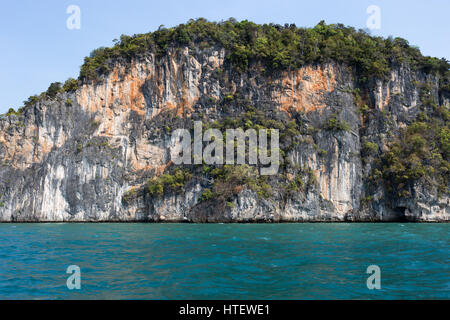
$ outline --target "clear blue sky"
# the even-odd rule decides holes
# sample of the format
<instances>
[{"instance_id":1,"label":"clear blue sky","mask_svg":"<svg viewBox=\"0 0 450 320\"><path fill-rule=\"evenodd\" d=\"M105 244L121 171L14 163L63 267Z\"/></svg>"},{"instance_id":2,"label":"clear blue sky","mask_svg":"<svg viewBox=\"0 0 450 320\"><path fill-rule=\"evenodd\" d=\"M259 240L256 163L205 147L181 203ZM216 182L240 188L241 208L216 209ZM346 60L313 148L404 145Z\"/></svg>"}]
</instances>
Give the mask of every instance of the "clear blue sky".
<instances>
[{"instance_id":1,"label":"clear blue sky","mask_svg":"<svg viewBox=\"0 0 450 320\"><path fill-rule=\"evenodd\" d=\"M31 95L45 91L50 83L56 81L62 82L69 77L77 77L84 57L97 47L112 45L112 40L123 34L143 33L156 30L161 24L170 27L185 22L191 18L203 17L209 20L219 21L233 17L239 20L247 19L259 23L294 23L298 26L312 27L321 20L331 23L342 23L359 28L365 28L368 15L366 10L369 5L378 5L381 10L381 29L373 31L372 34L387 36L391 35L405 38L413 45L417 45L425 55L450 58L450 29L448 19L450 8L450 0L409 1L403 0L224 0L217 1L193 0L184 1L166 0L130 0L124 1L114 0L2 0L0 13L0 114L12 107L17 108ZM78 5L81 10L81 30L68 30L65 22L69 16L66 12L68 5Z\"/></svg>"}]
</instances>

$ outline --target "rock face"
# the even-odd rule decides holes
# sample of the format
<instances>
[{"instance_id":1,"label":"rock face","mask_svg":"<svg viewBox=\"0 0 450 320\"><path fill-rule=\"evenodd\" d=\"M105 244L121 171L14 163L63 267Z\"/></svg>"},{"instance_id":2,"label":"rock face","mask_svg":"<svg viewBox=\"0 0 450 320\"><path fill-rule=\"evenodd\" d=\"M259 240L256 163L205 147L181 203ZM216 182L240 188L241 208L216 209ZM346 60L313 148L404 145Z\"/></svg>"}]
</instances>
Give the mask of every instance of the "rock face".
<instances>
[{"instance_id":1,"label":"rock face","mask_svg":"<svg viewBox=\"0 0 450 320\"><path fill-rule=\"evenodd\" d=\"M321 221L449 221L449 194L439 194L435 188L420 182L411 187L410 195L402 198L389 196L389 191L381 184L368 189L370 173L374 165L373 159L362 159L362 145L365 138L375 142L381 153L388 148L387 144L404 126L418 115L421 105L417 81L433 83L432 97L437 103L448 107L448 98L438 94L438 79L410 69L407 65L400 65L392 70L389 79L374 82L364 96L372 107L374 116L363 118L354 94L355 84L354 76L347 66L336 63L326 63L268 75L260 72L237 73L225 63L225 49L218 46L203 49L173 48L162 58L149 53L126 64L117 61L112 69L97 82L83 82L75 92L59 92L54 99L42 99L19 115L3 116L0 121L0 156L2 163L0 170L0 222L153 221L234 222ZM180 191L169 191L158 197L145 192L147 180L161 175L172 167L170 151L174 144L170 133L179 126L187 126L195 118L208 122L222 119L229 114L240 113L236 98L229 102L231 96L240 97L257 109L274 112L289 119L295 112L309 129L308 134L302 133L296 145L285 152L285 158L292 168L309 168L304 188L286 195L278 191L282 181L274 177L269 182L273 189L270 197L260 197L256 191L243 185L224 205L200 200L204 189L211 186L211 181L195 174ZM321 130L333 115L350 126L347 130ZM296 174L289 168L283 172L288 181Z\"/></svg>"}]
</instances>

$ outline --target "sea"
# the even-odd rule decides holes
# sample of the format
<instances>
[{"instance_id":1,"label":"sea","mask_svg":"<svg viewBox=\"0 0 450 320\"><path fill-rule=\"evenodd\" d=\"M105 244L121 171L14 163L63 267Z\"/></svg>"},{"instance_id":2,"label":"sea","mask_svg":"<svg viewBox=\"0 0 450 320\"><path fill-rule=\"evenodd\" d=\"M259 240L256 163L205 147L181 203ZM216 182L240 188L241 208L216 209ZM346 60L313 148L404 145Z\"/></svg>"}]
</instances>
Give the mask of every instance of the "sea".
<instances>
[{"instance_id":1,"label":"sea","mask_svg":"<svg viewBox=\"0 0 450 320\"><path fill-rule=\"evenodd\" d=\"M191 299L252 299L450 299L449 238L450 225L446 223L315 223L293 224L213 224L87 223L77 224L71 223L43 224L0 224L0 299L174 299L178 300Z\"/></svg>"}]
</instances>

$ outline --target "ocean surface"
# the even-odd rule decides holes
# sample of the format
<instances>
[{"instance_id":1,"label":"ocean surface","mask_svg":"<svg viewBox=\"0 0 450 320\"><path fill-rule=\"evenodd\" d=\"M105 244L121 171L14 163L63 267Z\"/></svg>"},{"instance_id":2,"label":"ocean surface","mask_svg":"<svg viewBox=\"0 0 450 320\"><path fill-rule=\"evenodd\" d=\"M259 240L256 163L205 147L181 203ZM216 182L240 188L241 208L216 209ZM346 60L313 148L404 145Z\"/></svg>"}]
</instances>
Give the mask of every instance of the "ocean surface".
<instances>
[{"instance_id":1,"label":"ocean surface","mask_svg":"<svg viewBox=\"0 0 450 320\"><path fill-rule=\"evenodd\" d=\"M450 299L449 238L450 224L361 224L319 224L0 224L0 299ZM379 265L381 272L381 290L369 290L365 282L369 276L366 272L369 265ZM70 265L78 265L81 271L81 290L69 290L65 282L70 275L65 272Z\"/></svg>"}]
</instances>

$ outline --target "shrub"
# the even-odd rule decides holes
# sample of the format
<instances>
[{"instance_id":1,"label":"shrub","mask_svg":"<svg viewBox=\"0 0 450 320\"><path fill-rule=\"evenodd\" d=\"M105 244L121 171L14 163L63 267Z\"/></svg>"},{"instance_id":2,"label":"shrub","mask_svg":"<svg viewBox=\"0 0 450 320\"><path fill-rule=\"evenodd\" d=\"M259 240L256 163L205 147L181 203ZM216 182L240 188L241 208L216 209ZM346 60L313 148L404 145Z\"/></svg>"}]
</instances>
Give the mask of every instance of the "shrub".
<instances>
[{"instance_id":1,"label":"shrub","mask_svg":"<svg viewBox=\"0 0 450 320\"><path fill-rule=\"evenodd\" d=\"M300 171L295 178L290 181L285 185L285 189L287 192L288 193L292 193L296 192L303 191L304 187L304 183L302 179L302 177L303 173Z\"/></svg>"},{"instance_id":2,"label":"shrub","mask_svg":"<svg viewBox=\"0 0 450 320\"><path fill-rule=\"evenodd\" d=\"M326 125L326 129L332 131L350 131L350 126L347 122L343 121L342 122L337 119L337 115L334 114L328 121Z\"/></svg>"},{"instance_id":3,"label":"shrub","mask_svg":"<svg viewBox=\"0 0 450 320\"><path fill-rule=\"evenodd\" d=\"M78 88L78 81L72 78L70 78L64 83L63 88L63 90L66 92L73 92L77 90Z\"/></svg>"},{"instance_id":4,"label":"shrub","mask_svg":"<svg viewBox=\"0 0 450 320\"><path fill-rule=\"evenodd\" d=\"M34 95L32 96L31 96L25 101L24 102L24 107L27 108L35 104L39 101L40 98L38 96Z\"/></svg>"},{"instance_id":5,"label":"shrub","mask_svg":"<svg viewBox=\"0 0 450 320\"><path fill-rule=\"evenodd\" d=\"M325 157L328 153L326 150L322 149L321 148L318 152L319 157Z\"/></svg>"},{"instance_id":6,"label":"shrub","mask_svg":"<svg viewBox=\"0 0 450 320\"><path fill-rule=\"evenodd\" d=\"M366 142L365 142L362 149L363 153L363 155L376 155L378 151L378 145L375 143L368 141Z\"/></svg>"},{"instance_id":7,"label":"shrub","mask_svg":"<svg viewBox=\"0 0 450 320\"><path fill-rule=\"evenodd\" d=\"M232 199L232 197L238 194L242 191L244 186L246 186L250 189L256 192L259 197L264 198L268 198L271 194L271 187L267 182L267 177L259 175L256 167L254 167L247 165L226 165L220 168L216 168L211 171L211 174L215 179L213 187L215 198L220 201L227 201Z\"/></svg>"},{"instance_id":8,"label":"shrub","mask_svg":"<svg viewBox=\"0 0 450 320\"><path fill-rule=\"evenodd\" d=\"M138 189L137 188L133 188L124 193L124 194L122 198L122 203L125 204L129 203L131 200L135 199L138 193Z\"/></svg>"},{"instance_id":9,"label":"shrub","mask_svg":"<svg viewBox=\"0 0 450 320\"><path fill-rule=\"evenodd\" d=\"M147 182L147 191L151 196L155 196L162 197L165 193L170 191L175 192L179 192L183 190L186 183L192 178L192 174L186 170L182 170L178 168L174 172L173 174L168 173L158 177L152 179Z\"/></svg>"},{"instance_id":10,"label":"shrub","mask_svg":"<svg viewBox=\"0 0 450 320\"><path fill-rule=\"evenodd\" d=\"M231 209L235 208L235 203L231 202L227 202L227 207Z\"/></svg>"},{"instance_id":11,"label":"shrub","mask_svg":"<svg viewBox=\"0 0 450 320\"><path fill-rule=\"evenodd\" d=\"M6 116L14 115L18 116L16 115L20 115L21 114L14 109L15 108L10 108L6 114Z\"/></svg>"},{"instance_id":12,"label":"shrub","mask_svg":"<svg viewBox=\"0 0 450 320\"><path fill-rule=\"evenodd\" d=\"M213 198L213 194L211 190L207 188L206 187L203 191L201 196L199 200L201 201L199 202L205 202L211 200Z\"/></svg>"},{"instance_id":13,"label":"shrub","mask_svg":"<svg viewBox=\"0 0 450 320\"><path fill-rule=\"evenodd\" d=\"M62 88L61 83L57 82L53 82L55 83L51 83L49 87L46 92L46 96L51 99L55 98L58 93L62 91Z\"/></svg>"}]
</instances>

